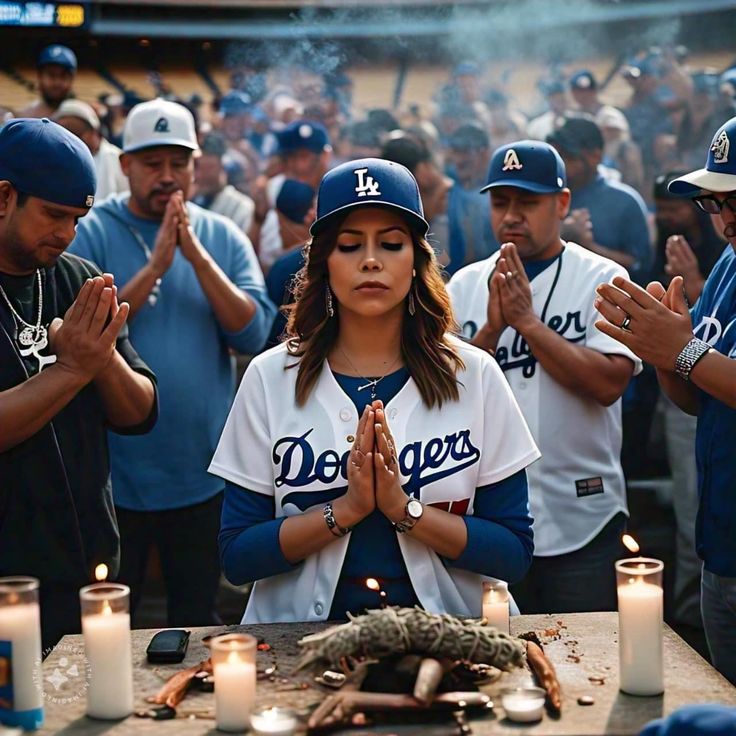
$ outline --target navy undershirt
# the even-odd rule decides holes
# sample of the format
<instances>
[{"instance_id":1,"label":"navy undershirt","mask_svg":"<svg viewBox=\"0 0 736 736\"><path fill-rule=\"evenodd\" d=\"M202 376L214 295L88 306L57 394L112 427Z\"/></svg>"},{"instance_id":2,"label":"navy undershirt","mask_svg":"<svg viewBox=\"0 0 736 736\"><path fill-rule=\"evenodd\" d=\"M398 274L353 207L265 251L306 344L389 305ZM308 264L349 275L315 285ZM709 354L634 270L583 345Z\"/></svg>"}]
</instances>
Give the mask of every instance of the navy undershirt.
<instances>
[{"instance_id":1,"label":"navy undershirt","mask_svg":"<svg viewBox=\"0 0 736 736\"><path fill-rule=\"evenodd\" d=\"M524 575L531 561L533 550L532 520L529 515L526 473L522 470L503 480L476 490L473 516L464 516L468 534L468 544L460 557L447 564L514 582ZM377 592L369 590L365 585L367 576L378 579L390 605L412 606L420 603L409 579L393 525L380 511L376 510L353 528L329 615L329 619L345 619L347 610L357 615L367 608L377 608L381 601ZM280 526L284 518L274 519L274 498L227 482L219 541L223 570L230 581L237 585L290 571L296 567L285 559L278 540ZM376 386L376 398L388 404L410 379L408 369L402 368L383 378ZM359 391L358 387L365 384L364 378L334 374L339 385L352 400L360 416L370 397L367 390Z\"/></svg>"}]
</instances>

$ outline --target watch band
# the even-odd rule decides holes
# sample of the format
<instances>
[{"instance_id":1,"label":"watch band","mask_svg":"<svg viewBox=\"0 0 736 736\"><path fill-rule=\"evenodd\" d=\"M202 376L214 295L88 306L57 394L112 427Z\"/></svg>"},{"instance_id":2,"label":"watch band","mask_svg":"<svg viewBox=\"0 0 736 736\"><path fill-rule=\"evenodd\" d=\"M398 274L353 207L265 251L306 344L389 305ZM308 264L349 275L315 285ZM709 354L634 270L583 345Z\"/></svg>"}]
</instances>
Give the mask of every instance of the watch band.
<instances>
[{"instance_id":1,"label":"watch band","mask_svg":"<svg viewBox=\"0 0 736 736\"><path fill-rule=\"evenodd\" d=\"M712 350L712 347L707 343L697 338L693 337L685 346L676 358L674 370L676 374L686 381L689 381L691 371L699 360Z\"/></svg>"},{"instance_id":2,"label":"watch band","mask_svg":"<svg viewBox=\"0 0 736 736\"><path fill-rule=\"evenodd\" d=\"M343 527L339 525L334 516L332 505L331 503L327 503L323 508L323 516L330 531L335 537L343 537L352 531L352 528L348 527Z\"/></svg>"},{"instance_id":3,"label":"watch band","mask_svg":"<svg viewBox=\"0 0 736 736\"><path fill-rule=\"evenodd\" d=\"M422 516L423 514L423 507L422 502L415 498L410 498L406 505L405 517L398 522L394 523L394 527L397 533L404 533L412 529ZM419 513L413 516L409 511L409 506L412 504L419 504Z\"/></svg>"}]
</instances>

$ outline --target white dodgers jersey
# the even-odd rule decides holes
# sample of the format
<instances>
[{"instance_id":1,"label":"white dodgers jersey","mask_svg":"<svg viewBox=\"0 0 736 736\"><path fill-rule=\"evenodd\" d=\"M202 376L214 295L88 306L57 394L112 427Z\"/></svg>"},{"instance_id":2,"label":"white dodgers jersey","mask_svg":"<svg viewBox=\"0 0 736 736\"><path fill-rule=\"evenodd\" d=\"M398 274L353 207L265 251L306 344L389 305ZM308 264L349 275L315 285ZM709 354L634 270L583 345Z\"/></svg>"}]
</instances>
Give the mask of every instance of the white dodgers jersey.
<instances>
[{"instance_id":1,"label":"white dodgers jersey","mask_svg":"<svg viewBox=\"0 0 736 736\"><path fill-rule=\"evenodd\" d=\"M347 462L359 417L352 400L344 393L326 362L306 405L298 406L295 399L296 368L284 369L297 361L282 344L256 357L247 368L210 467L210 472L245 488L274 497L276 517L297 515L343 495L347 489ZM402 485L408 494L453 513L472 514L475 489L499 481L526 467L540 456L509 387L491 356L451 336L467 368L459 373L460 401L445 402L441 408L427 409L412 378L385 407L396 445ZM244 623L322 620L328 615L348 545L348 536L334 541L291 571L256 582L245 613ZM397 538L415 593L427 611L479 616L481 608L481 575L453 567L420 541L401 534Z\"/></svg>"},{"instance_id":2,"label":"white dodgers jersey","mask_svg":"<svg viewBox=\"0 0 736 736\"><path fill-rule=\"evenodd\" d=\"M528 469L530 505L535 522L535 556L550 556L563 554L579 549L589 542L618 511L627 512L625 485L620 459L622 429L620 400L607 407L567 389L555 381L536 360L523 337L509 326L500 336L495 356L509 383L542 454L542 459ZM624 268L569 241L559 257L531 281L533 309L546 325L570 342L609 355L623 355L631 359L638 374L642 363L628 348L597 330L594 324L600 316L593 306L596 286L618 275L628 277ZM470 339L486 322L490 280L499 256L498 251L488 259L465 267L455 274L448 286L455 315L465 337Z\"/></svg>"}]
</instances>

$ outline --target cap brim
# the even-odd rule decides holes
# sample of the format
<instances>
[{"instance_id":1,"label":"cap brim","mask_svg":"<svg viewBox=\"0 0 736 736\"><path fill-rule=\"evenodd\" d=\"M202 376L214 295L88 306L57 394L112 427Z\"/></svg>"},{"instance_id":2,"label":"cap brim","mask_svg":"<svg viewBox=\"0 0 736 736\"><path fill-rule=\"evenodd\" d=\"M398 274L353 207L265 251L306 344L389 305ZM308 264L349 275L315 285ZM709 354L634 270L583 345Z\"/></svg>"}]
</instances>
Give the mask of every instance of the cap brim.
<instances>
[{"instance_id":1,"label":"cap brim","mask_svg":"<svg viewBox=\"0 0 736 736\"><path fill-rule=\"evenodd\" d=\"M541 194L558 193L564 189L564 187L552 187L523 180L513 179L502 179L486 185L480 190L481 194L494 188L503 187L512 187L522 189L536 193Z\"/></svg>"},{"instance_id":2,"label":"cap brim","mask_svg":"<svg viewBox=\"0 0 736 736\"><path fill-rule=\"evenodd\" d=\"M693 196L702 190L717 192L725 192L736 191L736 175L713 172L703 168L678 178L669 183L668 188L670 193L680 196Z\"/></svg>"},{"instance_id":3,"label":"cap brim","mask_svg":"<svg viewBox=\"0 0 736 736\"><path fill-rule=\"evenodd\" d=\"M421 232L422 236L426 236L429 229L429 225L426 220L407 208L392 203L368 200L364 202L354 202L334 210L315 221L310 227L310 235L316 236L323 232L329 224L339 215L357 207L366 206L381 206L399 210L406 215L418 225Z\"/></svg>"},{"instance_id":4,"label":"cap brim","mask_svg":"<svg viewBox=\"0 0 736 736\"><path fill-rule=\"evenodd\" d=\"M122 148L124 153L131 153L150 148L165 146L174 146L186 148L192 151L196 151L199 150L199 146L188 140L182 139L159 139L151 141L151 140Z\"/></svg>"}]
</instances>

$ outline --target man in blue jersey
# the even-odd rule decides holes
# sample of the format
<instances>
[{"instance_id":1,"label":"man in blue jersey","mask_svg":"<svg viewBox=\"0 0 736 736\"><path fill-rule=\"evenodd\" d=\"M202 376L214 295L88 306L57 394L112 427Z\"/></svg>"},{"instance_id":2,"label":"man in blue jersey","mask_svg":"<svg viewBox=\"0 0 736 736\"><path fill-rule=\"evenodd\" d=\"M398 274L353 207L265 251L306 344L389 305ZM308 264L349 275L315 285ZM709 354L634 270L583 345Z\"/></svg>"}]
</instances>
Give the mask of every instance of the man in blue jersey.
<instances>
[{"instance_id":1,"label":"man in blue jersey","mask_svg":"<svg viewBox=\"0 0 736 736\"><path fill-rule=\"evenodd\" d=\"M114 274L121 290L120 297L130 303L130 332L159 377L160 417L156 431L143 438L111 436L110 445L115 504L120 528L122 553L120 580L132 585L133 607L138 603L150 546L157 543L167 589L168 621L170 626L216 624L213 608L219 577L217 538L223 483L206 472L233 398L234 375L231 351L256 354L267 339L274 314L252 246L239 228L227 219L186 202L193 182L193 158L198 148L192 115L178 103L156 100L136 106L128 116L123 138L122 168L130 182L130 193L111 197L81 224L70 250Z\"/></svg>"},{"instance_id":2,"label":"man in blue jersey","mask_svg":"<svg viewBox=\"0 0 736 736\"><path fill-rule=\"evenodd\" d=\"M736 441L736 116L725 123L713 137L705 167L670 182L670 193L692 197L695 204L708 213L720 216L723 234L732 247L726 248L705 282L701 296L690 313L685 300L682 277L675 276L666 291L659 282L651 282L645 290L622 278L598 287L596 306L605 319L596 324L600 330L624 343L645 360L656 367L661 388L684 411L697 416L696 447L699 494L699 506L696 524L696 548L704 563L702 577L702 615L713 665L736 685L736 457L733 452Z\"/></svg>"}]
</instances>

